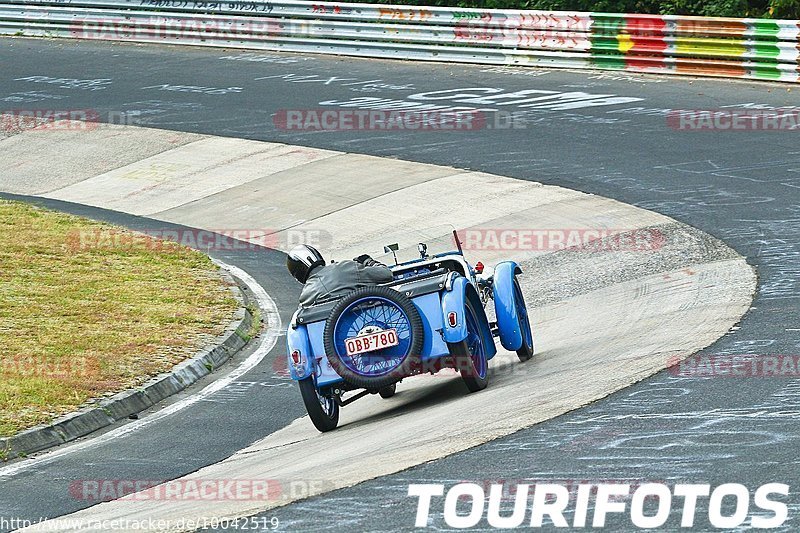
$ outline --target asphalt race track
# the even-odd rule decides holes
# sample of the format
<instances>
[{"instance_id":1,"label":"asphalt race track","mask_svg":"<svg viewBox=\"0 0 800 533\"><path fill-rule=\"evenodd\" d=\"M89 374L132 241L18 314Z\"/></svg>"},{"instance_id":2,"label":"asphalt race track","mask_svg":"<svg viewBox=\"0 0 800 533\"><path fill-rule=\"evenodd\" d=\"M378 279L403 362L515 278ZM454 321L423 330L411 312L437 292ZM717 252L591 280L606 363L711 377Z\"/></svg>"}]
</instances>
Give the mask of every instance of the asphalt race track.
<instances>
[{"instance_id":1,"label":"asphalt race track","mask_svg":"<svg viewBox=\"0 0 800 533\"><path fill-rule=\"evenodd\" d=\"M800 156L795 131L699 132L672 130L665 115L670 109L777 108L798 105L797 89L782 85L576 72L421 64L311 56L13 39L0 52L0 108L96 109L102 117L127 117L142 126L287 143L466 168L571 188L608 197L665 214L726 241L758 269L759 289L752 307L739 327L705 350L708 355L795 356L800 348L798 301L800 297ZM271 511L286 531L413 529L416 502L407 496L408 484L542 480L573 484L582 481L741 483L753 488L772 481L792 485L787 532L800 527L800 500L797 495L800 385L789 377L716 378L680 377L666 371L592 405L484 445L412 469ZM231 418L224 402L206 404L137 437L124 445L104 442L105 451L89 449L1 480L0 515L32 517L66 514L86 505L69 497L64 487L89 463L107 474L97 477L170 479L219 460L304 414L294 388L251 384L236 397L244 407ZM281 110L358 105L397 105L392 99L527 112L516 127L454 132L384 131L302 132L275 129L272 116ZM281 270L282 257L276 252L260 252L249 257L224 258L253 274L280 305L296 297ZM601 105L572 109L519 107L519 96L505 99L490 96L534 89L559 93L582 91L608 99ZM136 226L136 218L72 206L88 215ZM272 416L265 427L263 405L281 405ZM434 506L433 527L446 527ZM480 104L457 102L490 95ZM667 528L678 529L679 517L672 517ZM709 528L699 512L696 527ZM207 439L212 427L228 427Z\"/></svg>"}]
</instances>

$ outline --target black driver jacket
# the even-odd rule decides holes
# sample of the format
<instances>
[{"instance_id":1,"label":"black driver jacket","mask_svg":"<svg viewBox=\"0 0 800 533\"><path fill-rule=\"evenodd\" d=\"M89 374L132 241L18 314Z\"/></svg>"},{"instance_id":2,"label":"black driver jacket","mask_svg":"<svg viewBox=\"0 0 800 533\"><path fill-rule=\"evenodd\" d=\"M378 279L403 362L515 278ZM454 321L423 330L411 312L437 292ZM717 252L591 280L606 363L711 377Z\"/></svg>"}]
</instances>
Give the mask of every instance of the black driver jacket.
<instances>
[{"instance_id":1,"label":"black driver jacket","mask_svg":"<svg viewBox=\"0 0 800 533\"><path fill-rule=\"evenodd\" d=\"M337 298L343 296L353 290L359 288L390 282L394 279L391 270L387 267L382 265L376 266L365 266L353 260L347 260L320 267L315 268L310 274L301 292L299 302L302 307L307 307L324 298Z\"/></svg>"}]
</instances>

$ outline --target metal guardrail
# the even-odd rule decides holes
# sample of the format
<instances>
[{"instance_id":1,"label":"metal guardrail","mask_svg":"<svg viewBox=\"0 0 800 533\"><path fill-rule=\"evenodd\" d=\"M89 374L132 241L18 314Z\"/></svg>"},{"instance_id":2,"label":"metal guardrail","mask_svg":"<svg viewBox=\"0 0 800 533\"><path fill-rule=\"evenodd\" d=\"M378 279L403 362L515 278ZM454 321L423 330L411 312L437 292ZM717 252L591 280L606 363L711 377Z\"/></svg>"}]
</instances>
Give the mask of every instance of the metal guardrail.
<instances>
[{"instance_id":1,"label":"metal guardrail","mask_svg":"<svg viewBox=\"0 0 800 533\"><path fill-rule=\"evenodd\" d=\"M0 35L43 36L336 54L356 56L509 65L616 69L645 72L716 76L800 82L800 21L590 13L424 7L286 0L272 2L239 0L211 1L189 0L0 0Z\"/></svg>"}]
</instances>

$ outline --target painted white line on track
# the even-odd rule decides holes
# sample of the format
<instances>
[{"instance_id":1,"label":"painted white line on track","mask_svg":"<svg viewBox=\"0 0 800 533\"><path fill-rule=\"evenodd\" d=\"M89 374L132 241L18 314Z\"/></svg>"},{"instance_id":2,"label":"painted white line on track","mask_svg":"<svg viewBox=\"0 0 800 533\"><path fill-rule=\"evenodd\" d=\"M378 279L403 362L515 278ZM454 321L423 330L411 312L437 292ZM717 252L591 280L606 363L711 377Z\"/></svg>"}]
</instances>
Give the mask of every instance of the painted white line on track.
<instances>
[{"instance_id":1,"label":"painted white line on track","mask_svg":"<svg viewBox=\"0 0 800 533\"><path fill-rule=\"evenodd\" d=\"M261 285L245 271L235 266L214 260L216 264L244 282L253 294L261 309L266 328L264 335L256 351L231 372L210 384L197 393L181 400L145 418L124 425L94 438L63 447L59 447L50 452L0 468L0 478L12 476L20 472L42 465L50 463L63 457L99 444L106 443L128 435L200 401L223 389L258 365L273 348L281 334L282 325L276 304Z\"/></svg>"}]
</instances>

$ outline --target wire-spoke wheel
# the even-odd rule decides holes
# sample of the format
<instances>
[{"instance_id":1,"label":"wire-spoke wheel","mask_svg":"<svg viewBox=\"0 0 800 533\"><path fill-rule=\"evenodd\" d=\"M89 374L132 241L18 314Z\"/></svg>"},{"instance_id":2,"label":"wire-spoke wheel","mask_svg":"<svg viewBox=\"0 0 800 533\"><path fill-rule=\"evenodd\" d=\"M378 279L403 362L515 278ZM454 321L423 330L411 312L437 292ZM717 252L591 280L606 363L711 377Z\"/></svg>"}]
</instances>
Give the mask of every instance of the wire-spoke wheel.
<instances>
[{"instance_id":1,"label":"wire-spoke wheel","mask_svg":"<svg viewBox=\"0 0 800 533\"><path fill-rule=\"evenodd\" d=\"M323 336L325 351L332 368L346 381L355 387L378 391L408 376L419 359L423 344L424 329L419 312L408 297L388 287L378 286L358 289L345 296L336 304L327 320Z\"/></svg>"}]
</instances>

